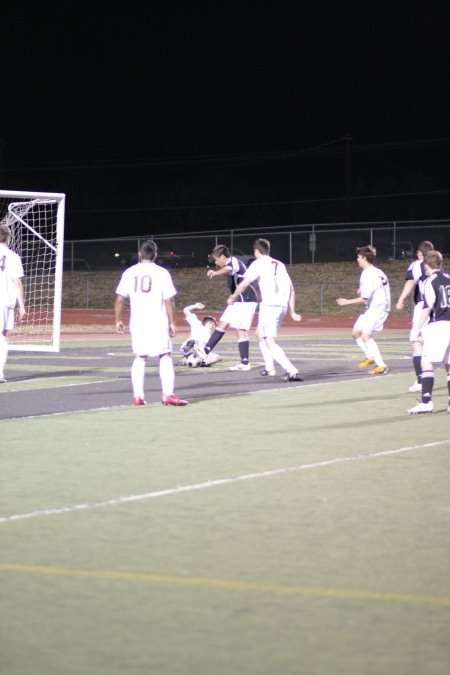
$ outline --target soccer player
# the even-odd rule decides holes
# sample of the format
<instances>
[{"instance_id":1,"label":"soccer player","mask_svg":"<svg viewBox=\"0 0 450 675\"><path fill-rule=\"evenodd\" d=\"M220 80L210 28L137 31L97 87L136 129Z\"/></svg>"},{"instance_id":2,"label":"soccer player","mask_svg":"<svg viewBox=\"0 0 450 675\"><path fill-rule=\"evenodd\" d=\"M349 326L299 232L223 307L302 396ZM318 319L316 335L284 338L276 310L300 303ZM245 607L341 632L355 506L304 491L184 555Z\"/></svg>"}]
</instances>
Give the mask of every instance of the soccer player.
<instances>
[{"instance_id":1,"label":"soccer player","mask_svg":"<svg viewBox=\"0 0 450 675\"><path fill-rule=\"evenodd\" d=\"M417 259L410 264L406 273L406 281L396 304L396 309L401 311L404 307L404 301L414 289L414 300L415 304L413 314L410 335L410 339L413 349L413 364L416 377L416 381L409 388L409 392L421 392L422 388L421 380L422 370L421 366L422 348L423 340L417 333L417 324L420 319L423 307L423 286L427 276L425 271L423 259L425 254L435 248L430 241L422 241L418 246L416 253Z\"/></svg>"},{"instance_id":2,"label":"soccer player","mask_svg":"<svg viewBox=\"0 0 450 675\"><path fill-rule=\"evenodd\" d=\"M7 338L8 332L13 329L15 321L15 311L17 305L18 307L18 321L22 320L26 314L22 282L24 276L24 272L21 260L19 256L9 248L11 233L9 226L4 223L0 223L0 383L5 383L4 370L8 356L8 342Z\"/></svg>"},{"instance_id":3,"label":"soccer player","mask_svg":"<svg viewBox=\"0 0 450 675\"><path fill-rule=\"evenodd\" d=\"M298 370L287 357L282 348L276 342L283 319L289 308L291 318L295 321L301 321L301 315L295 312L295 291L290 277L284 264L270 256L270 243L267 239L259 238L254 242L254 249L255 261L251 263L242 280L226 301L232 307L238 297L254 282L258 281L261 297L258 325L257 329L260 349L264 359L265 367L261 374L267 376L275 377L275 361L285 370L285 381L303 381Z\"/></svg>"},{"instance_id":4,"label":"soccer player","mask_svg":"<svg viewBox=\"0 0 450 675\"><path fill-rule=\"evenodd\" d=\"M421 402L406 412L410 414L431 413L433 409L432 393L434 384L434 363L443 363L447 373L447 381L449 398L447 412L450 413L450 276L442 270L442 254L438 251L432 250L425 254L424 259L425 270L429 276L423 286L423 308L417 326L417 334L423 336L422 367L422 393Z\"/></svg>"},{"instance_id":5,"label":"soccer player","mask_svg":"<svg viewBox=\"0 0 450 675\"><path fill-rule=\"evenodd\" d=\"M145 405L144 387L145 369L147 357L159 356L159 372L162 388L161 404L165 405L184 406L187 402L174 393L175 372L171 355L172 349L171 338L176 335L175 314L173 300L176 293L170 274L166 269L156 264L157 246L153 240L147 240L141 245L138 263L124 271L116 290L115 315L117 333L124 333L123 314L125 299L129 298L130 310L130 321L129 325L132 342L132 347L135 357L131 369L131 377L134 397L133 401L134 405Z\"/></svg>"},{"instance_id":6,"label":"soccer player","mask_svg":"<svg viewBox=\"0 0 450 675\"><path fill-rule=\"evenodd\" d=\"M336 301L339 306L344 306L361 303L365 305L365 311L358 318L353 327L352 336L366 357L357 367L363 368L375 364L373 368L367 372L371 375L384 374L388 371L388 367L382 358L377 344L373 338L373 333L382 331L390 310L390 287L388 279L384 272L373 265L376 254L375 248L370 245L356 248L357 256L357 263L362 270L357 297L351 299L339 298Z\"/></svg>"},{"instance_id":7,"label":"soccer player","mask_svg":"<svg viewBox=\"0 0 450 675\"><path fill-rule=\"evenodd\" d=\"M210 366L222 360L222 357L218 354L211 352L203 359L204 351L204 347L215 330L217 323L215 318L211 316L205 316L200 320L195 313L195 310L203 310L205 307L204 303L198 302L184 308L183 311L187 322L191 328L190 335L183 343L180 348L183 356L178 365L186 365L186 359L189 354L194 353L198 353L201 359L201 366Z\"/></svg>"},{"instance_id":8,"label":"soccer player","mask_svg":"<svg viewBox=\"0 0 450 675\"><path fill-rule=\"evenodd\" d=\"M247 371L251 369L249 358L249 339L248 335L256 309L258 299L255 288L251 284L247 284L242 292L235 295L236 303L232 306L227 306L220 318L215 330L205 346L205 355L209 354L223 337L229 325L235 329L238 339L238 345L241 361L229 369L235 371ZM231 255L230 251L225 245L216 245L211 254L217 269L206 271L209 279L226 276L230 290L233 294L242 280L247 269L244 263L236 257Z\"/></svg>"}]
</instances>

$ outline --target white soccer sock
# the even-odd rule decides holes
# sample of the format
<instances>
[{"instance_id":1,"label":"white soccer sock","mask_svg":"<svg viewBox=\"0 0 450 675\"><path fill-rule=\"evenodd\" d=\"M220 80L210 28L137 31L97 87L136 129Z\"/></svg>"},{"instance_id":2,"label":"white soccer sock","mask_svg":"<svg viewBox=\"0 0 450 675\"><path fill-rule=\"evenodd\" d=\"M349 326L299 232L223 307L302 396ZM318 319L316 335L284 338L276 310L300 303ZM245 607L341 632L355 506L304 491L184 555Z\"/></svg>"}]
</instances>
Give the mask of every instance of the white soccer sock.
<instances>
[{"instance_id":1,"label":"white soccer sock","mask_svg":"<svg viewBox=\"0 0 450 675\"><path fill-rule=\"evenodd\" d=\"M369 356L369 354L366 343L364 341L360 336L359 338L355 338L355 341L356 343L360 348L366 356L368 358L373 358Z\"/></svg>"},{"instance_id":2,"label":"white soccer sock","mask_svg":"<svg viewBox=\"0 0 450 675\"><path fill-rule=\"evenodd\" d=\"M369 357L374 360L377 366L384 367L386 366L382 358L377 344L373 338L371 338L367 341L366 345Z\"/></svg>"},{"instance_id":3,"label":"white soccer sock","mask_svg":"<svg viewBox=\"0 0 450 675\"><path fill-rule=\"evenodd\" d=\"M282 348L276 343L272 343L269 348L270 349L270 353L273 358L285 371L291 375L298 372L297 368L290 361L285 354Z\"/></svg>"},{"instance_id":4,"label":"white soccer sock","mask_svg":"<svg viewBox=\"0 0 450 675\"><path fill-rule=\"evenodd\" d=\"M166 354L160 357L159 366L159 372L163 395L170 395L174 393L175 372L172 359L170 354Z\"/></svg>"},{"instance_id":5,"label":"white soccer sock","mask_svg":"<svg viewBox=\"0 0 450 675\"><path fill-rule=\"evenodd\" d=\"M133 362L131 369L131 377L134 397L144 398L144 388L145 368L146 362L142 359L136 358Z\"/></svg>"},{"instance_id":6,"label":"white soccer sock","mask_svg":"<svg viewBox=\"0 0 450 675\"><path fill-rule=\"evenodd\" d=\"M262 354L264 360L265 368L268 371L274 370L274 363L273 358L269 349L269 348L264 340L258 341L260 350Z\"/></svg>"},{"instance_id":7,"label":"white soccer sock","mask_svg":"<svg viewBox=\"0 0 450 675\"><path fill-rule=\"evenodd\" d=\"M8 344L6 338L0 334L0 377L4 378L4 369L8 356Z\"/></svg>"}]
</instances>

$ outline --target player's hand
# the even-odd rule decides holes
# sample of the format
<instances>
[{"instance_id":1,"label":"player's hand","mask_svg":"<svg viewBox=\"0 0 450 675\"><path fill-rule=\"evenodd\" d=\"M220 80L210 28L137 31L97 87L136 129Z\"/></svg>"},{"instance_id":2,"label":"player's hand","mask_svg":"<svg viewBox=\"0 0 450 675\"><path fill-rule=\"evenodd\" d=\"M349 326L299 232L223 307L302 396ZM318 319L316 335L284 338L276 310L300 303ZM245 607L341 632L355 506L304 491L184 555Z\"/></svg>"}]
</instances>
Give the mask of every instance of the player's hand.
<instances>
[{"instance_id":1,"label":"player's hand","mask_svg":"<svg viewBox=\"0 0 450 675\"><path fill-rule=\"evenodd\" d=\"M169 326L169 331L170 337L174 337L176 336L177 328L175 324L174 323L170 323Z\"/></svg>"},{"instance_id":2,"label":"player's hand","mask_svg":"<svg viewBox=\"0 0 450 675\"><path fill-rule=\"evenodd\" d=\"M302 320L302 316L299 314L295 312L291 312L291 317L294 321L299 322Z\"/></svg>"},{"instance_id":3,"label":"player's hand","mask_svg":"<svg viewBox=\"0 0 450 675\"><path fill-rule=\"evenodd\" d=\"M216 275L216 271L209 269L207 271L207 275L209 279L211 279Z\"/></svg>"},{"instance_id":4,"label":"player's hand","mask_svg":"<svg viewBox=\"0 0 450 675\"><path fill-rule=\"evenodd\" d=\"M116 322L116 332L120 334L124 334L124 325L122 321L121 320Z\"/></svg>"},{"instance_id":5,"label":"player's hand","mask_svg":"<svg viewBox=\"0 0 450 675\"><path fill-rule=\"evenodd\" d=\"M230 305L234 304L235 299L234 299L232 295L230 295L227 299L227 304Z\"/></svg>"},{"instance_id":6,"label":"player's hand","mask_svg":"<svg viewBox=\"0 0 450 675\"><path fill-rule=\"evenodd\" d=\"M348 303L347 299L343 298L338 298L336 301L336 303L340 306L344 306L348 304Z\"/></svg>"},{"instance_id":7,"label":"player's hand","mask_svg":"<svg viewBox=\"0 0 450 675\"><path fill-rule=\"evenodd\" d=\"M201 310L205 308L205 305L203 303L199 302L197 302L195 306L197 308L195 309Z\"/></svg>"},{"instance_id":8,"label":"player's hand","mask_svg":"<svg viewBox=\"0 0 450 675\"><path fill-rule=\"evenodd\" d=\"M26 312L25 308L19 308L17 314L17 320L18 322L22 321L25 317L26 316Z\"/></svg>"},{"instance_id":9,"label":"player's hand","mask_svg":"<svg viewBox=\"0 0 450 675\"><path fill-rule=\"evenodd\" d=\"M401 310L404 308L404 304L402 300L401 302L400 299L396 304L396 309L400 311Z\"/></svg>"}]
</instances>

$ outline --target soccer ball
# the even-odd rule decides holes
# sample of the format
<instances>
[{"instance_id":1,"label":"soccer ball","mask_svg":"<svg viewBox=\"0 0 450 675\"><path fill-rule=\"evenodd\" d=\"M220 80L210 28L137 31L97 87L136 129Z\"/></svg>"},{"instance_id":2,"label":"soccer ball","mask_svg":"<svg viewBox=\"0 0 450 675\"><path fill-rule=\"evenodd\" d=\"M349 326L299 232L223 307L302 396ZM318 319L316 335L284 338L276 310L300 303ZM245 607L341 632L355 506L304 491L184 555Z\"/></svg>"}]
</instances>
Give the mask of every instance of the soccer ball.
<instances>
[{"instance_id":1,"label":"soccer ball","mask_svg":"<svg viewBox=\"0 0 450 675\"><path fill-rule=\"evenodd\" d=\"M197 367L201 365L202 359L201 358L196 352L192 353L186 357L186 364L190 367Z\"/></svg>"}]
</instances>

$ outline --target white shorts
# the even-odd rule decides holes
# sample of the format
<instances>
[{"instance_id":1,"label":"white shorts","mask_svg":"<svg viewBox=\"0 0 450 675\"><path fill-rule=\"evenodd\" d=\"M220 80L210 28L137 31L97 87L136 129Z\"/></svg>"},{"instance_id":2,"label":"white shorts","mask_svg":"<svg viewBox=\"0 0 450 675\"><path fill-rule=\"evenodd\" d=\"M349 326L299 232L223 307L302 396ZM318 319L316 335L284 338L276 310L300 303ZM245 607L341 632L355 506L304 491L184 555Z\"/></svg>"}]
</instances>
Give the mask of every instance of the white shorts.
<instances>
[{"instance_id":1,"label":"white shorts","mask_svg":"<svg viewBox=\"0 0 450 675\"><path fill-rule=\"evenodd\" d=\"M384 324L389 314L387 311L382 311L375 309L369 309L359 316L354 325L354 329L358 330L369 335L383 330Z\"/></svg>"},{"instance_id":2,"label":"white shorts","mask_svg":"<svg viewBox=\"0 0 450 675\"><path fill-rule=\"evenodd\" d=\"M433 363L450 363L450 321L437 321L428 323L423 330L423 341L422 358Z\"/></svg>"},{"instance_id":3,"label":"white shorts","mask_svg":"<svg viewBox=\"0 0 450 675\"><path fill-rule=\"evenodd\" d=\"M422 313L423 305L423 301L419 301L415 306L413 312L412 323L410 333L410 342L423 342L423 336L418 336L417 331L417 326ZM428 318L424 326L429 322Z\"/></svg>"},{"instance_id":4,"label":"white shorts","mask_svg":"<svg viewBox=\"0 0 450 675\"><path fill-rule=\"evenodd\" d=\"M132 328L130 325L131 340L133 353L138 356L146 356L153 357L172 352L173 351L172 344L169 334L168 329L164 330L164 329L155 330Z\"/></svg>"},{"instance_id":5,"label":"white shorts","mask_svg":"<svg viewBox=\"0 0 450 675\"><path fill-rule=\"evenodd\" d=\"M220 318L220 321L226 323L232 328L240 330L250 330L254 315L257 307L257 303L251 302L236 302L231 305L227 305L227 307Z\"/></svg>"},{"instance_id":6,"label":"white shorts","mask_svg":"<svg viewBox=\"0 0 450 675\"><path fill-rule=\"evenodd\" d=\"M11 331L15 324L15 312L14 308L8 307L0 307L0 332Z\"/></svg>"},{"instance_id":7,"label":"white shorts","mask_svg":"<svg viewBox=\"0 0 450 675\"><path fill-rule=\"evenodd\" d=\"M258 327L258 338L274 338L278 336L280 327L287 310L285 307L278 306L260 305Z\"/></svg>"}]
</instances>

